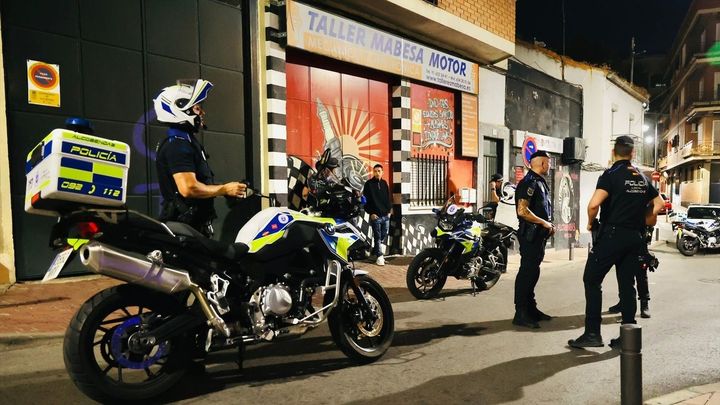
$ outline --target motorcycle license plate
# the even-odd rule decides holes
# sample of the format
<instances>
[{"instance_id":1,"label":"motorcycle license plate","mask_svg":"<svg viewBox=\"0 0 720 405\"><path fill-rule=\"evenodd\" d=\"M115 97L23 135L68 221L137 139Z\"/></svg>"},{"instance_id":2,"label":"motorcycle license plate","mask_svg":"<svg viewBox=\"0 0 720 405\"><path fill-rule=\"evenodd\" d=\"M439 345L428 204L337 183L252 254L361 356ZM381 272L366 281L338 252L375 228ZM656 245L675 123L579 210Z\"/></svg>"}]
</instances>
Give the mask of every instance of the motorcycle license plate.
<instances>
[{"instance_id":1,"label":"motorcycle license plate","mask_svg":"<svg viewBox=\"0 0 720 405\"><path fill-rule=\"evenodd\" d=\"M69 247L57 254L47 271L42 281L43 282L52 280L56 278L64 267L68 259L73 251L72 247Z\"/></svg>"}]
</instances>

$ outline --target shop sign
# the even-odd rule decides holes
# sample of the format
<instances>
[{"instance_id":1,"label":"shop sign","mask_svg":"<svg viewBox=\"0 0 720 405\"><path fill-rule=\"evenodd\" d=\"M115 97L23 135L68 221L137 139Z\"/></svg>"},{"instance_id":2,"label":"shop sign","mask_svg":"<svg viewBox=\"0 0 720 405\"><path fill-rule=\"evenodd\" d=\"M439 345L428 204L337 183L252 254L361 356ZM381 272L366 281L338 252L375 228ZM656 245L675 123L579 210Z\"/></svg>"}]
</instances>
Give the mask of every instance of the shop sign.
<instances>
[{"instance_id":1,"label":"shop sign","mask_svg":"<svg viewBox=\"0 0 720 405\"><path fill-rule=\"evenodd\" d=\"M533 133L526 131L515 130L513 133L513 146L515 147L522 148L525 143L526 138L532 138L534 139L537 150L543 150L547 152L559 154L563 153L563 139Z\"/></svg>"},{"instance_id":2,"label":"shop sign","mask_svg":"<svg viewBox=\"0 0 720 405\"><path fill-rule=\"evenodd\" d=\"M479 140L478 135L478 100L477 96L465 93L461 93L461 155L467 157L478 157L479 153L478 148L478 144Z\"/></svg>"},{"instance_id":3,"label":"shop sign","mask_svg":"<svg viewBox=\"0 0 720 405\"><path fill-rule=\"evenodd\" d=\"M287 27L288 45L311 52L352 63L470 93L478 94L478 65L463 59L331 13L290 0L287 3Z\"/></svg>"},{"instance_id":4,"label":"shop sign","mask_svg":"<svg viewBox=\"0 0 720 405\"><path fill-rule=\"evenodd\" d=\"M413 110L419 110L421 118L421 129L420 133L414 132L412 138L412 146L414 150L423 150L424 153L438 153L443 154L453 149L454 139L455 135L454 126L455 117L454 110L454 97L453 93L441 90L428 88L423 86L413 85L413 91L417 91L422 97L413 96L418 98L417 104L413 104Z\"/></svg>"},{"instance_id":5,"label":"shop sign","mask_svg":"<svg viewBox=\"0 0 720 405\"><path fill-rule=\"evenodd\" d=\"M28 103L31 104L55 107L60 107L60 70L59 65L46 63L27 59L27 69Z\"/></svg>"}]
</instances>

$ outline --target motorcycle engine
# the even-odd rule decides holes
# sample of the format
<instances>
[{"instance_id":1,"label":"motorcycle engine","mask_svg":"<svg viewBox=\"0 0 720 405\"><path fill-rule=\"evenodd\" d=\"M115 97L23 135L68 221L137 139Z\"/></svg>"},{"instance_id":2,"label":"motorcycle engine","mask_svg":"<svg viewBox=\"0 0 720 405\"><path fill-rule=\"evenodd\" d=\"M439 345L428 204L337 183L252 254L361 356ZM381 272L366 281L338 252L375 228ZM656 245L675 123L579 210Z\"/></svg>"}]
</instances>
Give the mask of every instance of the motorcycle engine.
<instances>
[{"instance_id":1,"label":"motorcycle engine","mask_svg":"<svg viewBox=\"0 0 720 405\"><path fill-rule=\"evenodd\" d=\"M290 291L287 286L280 284L273 285L271 284L265 288L261 295L260 302L260 307L263 313L267 315L276 315L281 316L287 314L292 307L293 301Z\"/></svg>"},{"instance_id":2,"label":"motorcycle engine","mask_svg":"<svg viewBox=\"0 0 720 405\"><path fill-rule=\"evenodd\" d=\"M481 257L475 256L468 261L464 266L464 269L466 273L465 277L469 278L478 276L479 272L482 267L483 261Z\"/></svg>"}]
</instances>

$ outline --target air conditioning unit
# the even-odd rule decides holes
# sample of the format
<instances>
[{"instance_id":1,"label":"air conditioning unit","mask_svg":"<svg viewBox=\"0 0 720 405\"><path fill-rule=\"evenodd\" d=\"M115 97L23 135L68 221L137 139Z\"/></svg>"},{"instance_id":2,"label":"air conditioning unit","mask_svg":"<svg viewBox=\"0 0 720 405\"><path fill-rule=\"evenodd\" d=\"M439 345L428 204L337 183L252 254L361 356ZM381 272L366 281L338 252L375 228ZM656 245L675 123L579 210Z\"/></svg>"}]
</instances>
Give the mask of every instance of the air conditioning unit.
<instances>
[{"instance_id":1,"label":"air conditioning unit","mask_svg":"<svg viewBox=\"0 0 720 405\"><path fill-rule=\"evenodd\" d=\"M567 137L563 139L563 151L561 157L563 165L564 164L582 163L585 159L585 142L583 138L575 137Z\"/></svg>"}]
</instances>

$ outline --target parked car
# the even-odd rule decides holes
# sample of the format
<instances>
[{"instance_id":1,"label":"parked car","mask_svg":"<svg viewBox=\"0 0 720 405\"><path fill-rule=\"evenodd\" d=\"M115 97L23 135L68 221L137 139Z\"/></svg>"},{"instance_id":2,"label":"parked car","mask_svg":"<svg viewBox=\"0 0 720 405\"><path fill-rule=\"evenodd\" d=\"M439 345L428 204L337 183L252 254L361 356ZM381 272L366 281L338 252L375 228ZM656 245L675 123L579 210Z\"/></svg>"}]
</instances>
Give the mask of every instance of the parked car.
<instances>
[{"instance_id":1,"label":"parked car","mask_svg":"<svg viewBox=\"0 0 720 405\"><path fill-rule=\"evenodd\" d=\"M661 214L669 214L673 212L672 208L672 204L670 198L664 193L660 193L660 195L664 202L664 206L660 212L658 213Z\"/></svg>"},{"instance_id":2,"label":"parked car","mask_svg":"<svg viewBox=\"0 0 720 405\"><path fill-rule=\"evenodd\" d=\"M693 224L706 223L704 222L711 223L720 218L720 204L711 203L709 204L690 204L688 208L687 213L686 221Z\"/></svg>"}]
</instances>

